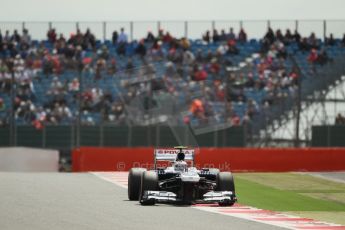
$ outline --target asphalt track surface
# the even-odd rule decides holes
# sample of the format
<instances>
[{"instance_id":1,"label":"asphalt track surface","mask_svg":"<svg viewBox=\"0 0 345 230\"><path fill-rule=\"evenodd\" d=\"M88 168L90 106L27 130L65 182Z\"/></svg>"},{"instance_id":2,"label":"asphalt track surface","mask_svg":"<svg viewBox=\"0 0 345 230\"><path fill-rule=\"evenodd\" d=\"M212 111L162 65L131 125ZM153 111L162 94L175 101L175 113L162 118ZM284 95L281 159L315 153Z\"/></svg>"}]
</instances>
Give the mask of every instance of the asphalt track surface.
<instances>
[{"instance_id":1,"label":"asphalt track surface","mask_svg":"<svg viewBox=\"0 0 345 230\"><path fill-rule=\"evenodd\" d=\"M93 175L86 173L81 174L71 173L0 173L0 230L15 229L53 229L78 229L82 230L89 229L133 229L137 230L174 229L196 229L201 230L220 229L241 229L260 230L283 229L278 227L228 216L203 211L191 208L167 205L145 206L140 206L138 202L128 201L126 190L116 185L100 179Z\"/></svg>"}]
</instances>

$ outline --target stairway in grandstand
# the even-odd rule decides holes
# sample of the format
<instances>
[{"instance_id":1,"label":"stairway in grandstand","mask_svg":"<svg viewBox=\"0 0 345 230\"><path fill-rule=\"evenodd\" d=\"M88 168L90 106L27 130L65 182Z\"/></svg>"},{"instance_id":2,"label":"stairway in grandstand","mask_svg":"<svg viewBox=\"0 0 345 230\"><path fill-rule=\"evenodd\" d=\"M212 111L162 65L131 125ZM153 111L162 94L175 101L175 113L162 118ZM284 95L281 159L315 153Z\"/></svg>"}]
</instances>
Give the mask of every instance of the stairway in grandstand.
<instances>
[{"instance_id":1,"label":"stairway in grandstand","mask_svg":"<svg viewBox=\"0 0 345 230\"><path fill-rule=\"evenodd\" d=\"M330 97L334 102L340 100L344 101L345 97L336 92L337 88L342 88L345 81L345 52L344 48L335 47L324 47L333 61L323 66L314 65L315 72L311 70L311 66L307 61L307 53L303 53L289 48L295 54L289 58L293 63L299 67L301 78L301 113L300 130L299 134L302 141L302 145L306 145L308 140L311 138L311 132L310 128L306 122L312 122L317 119L316 117L323 116L323 121L332 119L331 124L334 122L334 115L330 118L325 118L326 114L312 114L317 111L321 111L327 97ZM283 102L283 105L278 105L275 109L281 112L271 113L267 117L264 117L260 125L258 134L256 133L261 140L253 143L254 146L259 146L266 145L272 141L276 143L282 142L281 143L288 146L293 144L295 140L295 125L297 117L297 100L296 98L291 101ZM336 93L335 97L329 96L330 94L334 95Z\"/></svg>"}]
</instances>

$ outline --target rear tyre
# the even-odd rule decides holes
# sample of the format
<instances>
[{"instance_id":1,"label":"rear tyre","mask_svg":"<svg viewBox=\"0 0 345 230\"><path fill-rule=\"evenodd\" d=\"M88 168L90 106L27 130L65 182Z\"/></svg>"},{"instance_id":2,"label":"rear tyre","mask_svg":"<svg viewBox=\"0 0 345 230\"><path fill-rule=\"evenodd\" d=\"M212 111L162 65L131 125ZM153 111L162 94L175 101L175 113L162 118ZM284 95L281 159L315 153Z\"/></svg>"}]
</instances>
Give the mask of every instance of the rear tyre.
<instances>
[{"instance_id":1,"label":"rear tyre","mask_svg":"<svg viewBox=\"0 0 345 230\"><path fill-rule=\"evenodd\" d=\"M141 186L141 181L142 173L146 171L146 169L142 168L131 168L128 175L128 199L131 200L138 200L140 192Z\"/></svg>"},{"instance_id":2,"label":"rear tyre","mask_svg":"<svg viewBox=\"0 0 345 230\"><path fill-rule=\"evenodd\" d=\"M217 191L232 191L234 195L235 193L235 188L233 176L230 172L220 172L217 177ZM232 201L225 201L223 202L219 202L219 205L222 206L231 206L235 203Z\"/></svg>"},{"instance_id":3,"label":"rear tyre","mask_svg":"<svg viewBox=\"0 0 345 230\"><path fill-rule=\"evenodd\" d=\"M143 200L143 198L144 192L149 190L153 191L157 191L159 190L158 181L158 176L157 172L153 171L144 171L141 178L141 188L140 192L139 201L141 204L142 205L153 205L155 204L155 200L154 199L150 200Z\"/></svg>"}]
</instances>

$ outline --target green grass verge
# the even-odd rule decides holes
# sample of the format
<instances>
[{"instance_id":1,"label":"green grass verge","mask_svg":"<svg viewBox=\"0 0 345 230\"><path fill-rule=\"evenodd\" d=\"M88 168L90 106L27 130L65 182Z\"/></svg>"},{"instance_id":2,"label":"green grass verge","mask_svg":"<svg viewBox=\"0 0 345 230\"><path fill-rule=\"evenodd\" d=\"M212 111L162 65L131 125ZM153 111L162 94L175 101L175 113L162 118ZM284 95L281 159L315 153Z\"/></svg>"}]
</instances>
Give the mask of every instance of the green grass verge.
<instances>
[{"instance_id":1,"label":"green grass verge","mask_svg":"<svg viewBox=\"0 0 345 230\"><path fill-rule=\"evenodd\" d=\"M304 186L293 186L292 190L287 189L289 185L283 184L281 177L279 183L283 185L282 189L270 186L260 183L254 182L255 178L251 178L251 180L242 178L241 175L235 175L235 185L239 203L252 206L259 208L272 210L275 211L345 211L345 203L311 197L299 192L302 190L307 190L308 186L306 182L302 183L299 179L299 183ZM342 191L342 189L327 189L326 194L335 190L337 193ZM315 192L312 190L317 189L320 194L320 189L313 187L313 189L308 189L308 192ZM251 175L255 177L255 173ZM258 176L263 177L259 173Z\"/></svg>"}]
</instances>

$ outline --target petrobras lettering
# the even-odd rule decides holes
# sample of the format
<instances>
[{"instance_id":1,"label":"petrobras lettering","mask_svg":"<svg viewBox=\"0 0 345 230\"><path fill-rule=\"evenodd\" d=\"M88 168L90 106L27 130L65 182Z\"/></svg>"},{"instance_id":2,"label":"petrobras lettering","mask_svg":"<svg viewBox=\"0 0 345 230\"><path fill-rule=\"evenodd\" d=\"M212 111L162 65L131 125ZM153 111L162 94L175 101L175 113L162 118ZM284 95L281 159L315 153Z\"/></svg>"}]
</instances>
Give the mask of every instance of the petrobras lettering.
<instances>
[{"instance_id":1,"label":"petrobras lettering","mask_svg":"<svg viewBox=\"0 0 345 230\"><path fill-rule=\"evenodd\" d=\"M155 149L155 153L158 154L176 154L180 151L177 149ZM183 149L182 152L186 154L194 154L194 149Z\"/></svg>"}]
</instances>

